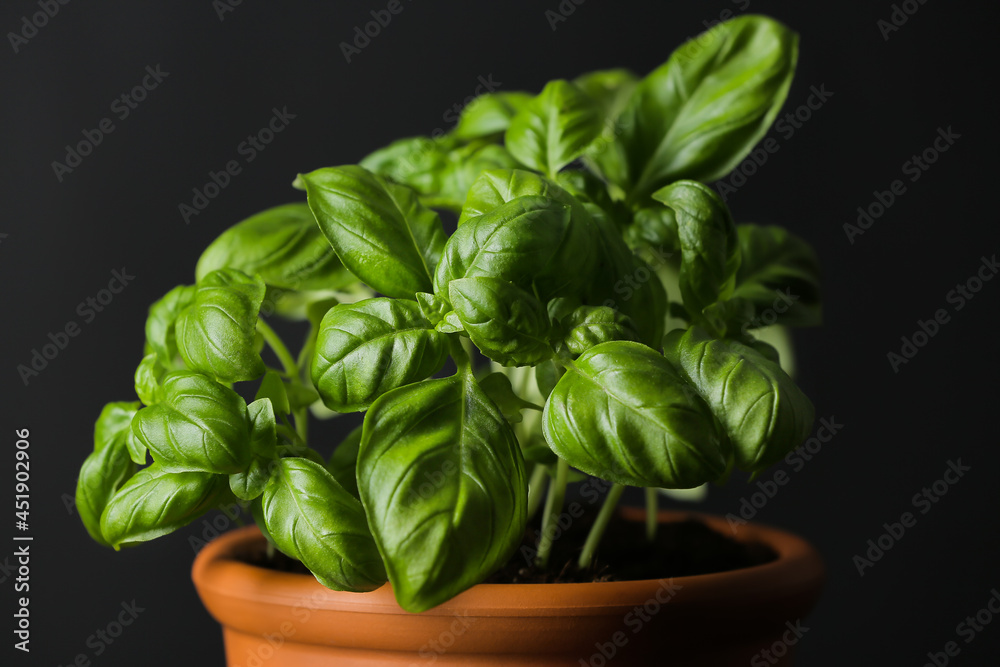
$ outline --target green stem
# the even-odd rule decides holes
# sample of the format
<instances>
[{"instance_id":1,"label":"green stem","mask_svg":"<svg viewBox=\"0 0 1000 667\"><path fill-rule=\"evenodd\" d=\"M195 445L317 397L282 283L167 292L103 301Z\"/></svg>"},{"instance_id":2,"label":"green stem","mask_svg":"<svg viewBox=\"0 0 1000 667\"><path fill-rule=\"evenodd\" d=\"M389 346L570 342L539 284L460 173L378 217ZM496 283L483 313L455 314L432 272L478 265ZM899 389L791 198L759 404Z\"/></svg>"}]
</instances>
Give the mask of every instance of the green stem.
<instances>
[{"instance_id":1,"label":"green stem","mask_svg":"<svg viewBox=\"0 0 1000 667\"><path fill-rule=\"evenodd\" d=\"M578 562L578 568L583 569L590 568L597 548L625 487L624 485L614 484L609 490L599 513L588 535Z\"/></svg>"},{"instance_id":2,"label":"green stem","mask_svg":"<svg viewBox=\"0 0 1000 667\"><path fill-rule=\"evenodd\" d=\"M459 335L449 335L448 338L450 353L455 362L459 372L464 373L471 373L471 361L470 356L465 349Z\"/></svg>"},{"instance_id":3,"label":"green stem","mask_svg":"<svg viewBox=\"0 0 1000 667\"><path fill-rule=\"evenodd\" d=\"M529 522L540 507L544 492L547 487L548 473L546 465L540 464L536 464L529 481L527 512Z\"/></svg>"},{"instance_id":4,"label":"green stem","mask_svg":"<svg viewBox=\"0 0 1000 667\"><path fill-rule=\"evenodd\" d=\"M293 357L284 343L272 328L262 319L258 319L257 324L257 331L259 331L267 344L272 348L284 368L285 372L293 378L297 376L298 367Z\"/></svg>"},{"instance_id":5,"label":"green stem","mask_svg":"<svg viewBox=\"0 0 1000 667\"><path fill-rule=\"evenodd\" d=\"M287 375L294 381L298 381L299 365L279 336L263 319L258 319L257 329L279 359ZM308 436L308 406L302 406L293 411L296 432L303 442L307 442Z\"/></svg>"},{"instance_id":6,"label":"green stem","mask_svg":"<svg viewBox=\"0 0 1000 667\"><path fill-rule=\"evenodd\" d=\"M547 567L558 524L558 520L563 508L568 477L569 465L565 460L560 458L557 463L555 480L549 486L544 513L540 540L535 562L537 566L543 569Z\"/></svg>"},{"instance_id":7,"label":"green stem","mask_svg":"<svg viewBox=\"0 0 1000 667\"><path fill-rule=\"evenodd\" d=\"M645 489L646 495L646 537L649 542L655 541L658 524L658 496L659 492L656 488L648 487Z\"/></svg>"}]
</instances>

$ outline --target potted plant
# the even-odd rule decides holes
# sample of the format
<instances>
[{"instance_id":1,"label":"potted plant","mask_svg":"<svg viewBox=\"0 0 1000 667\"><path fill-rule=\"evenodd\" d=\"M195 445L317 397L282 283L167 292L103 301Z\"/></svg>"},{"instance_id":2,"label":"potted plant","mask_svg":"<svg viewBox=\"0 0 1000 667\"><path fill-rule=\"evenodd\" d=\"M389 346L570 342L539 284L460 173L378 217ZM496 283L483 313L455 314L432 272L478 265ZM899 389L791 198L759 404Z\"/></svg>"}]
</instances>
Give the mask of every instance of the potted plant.
<instances>
[{"instance_id":1,"label":"potted plant","mask_svg":"<svg viewBox=\"0 0 1000 667\"><path fill-rule=\"evenodd\" d=\"M735 468L757 474L798 446L812 430L813 406L781 366L781 353L754 334L764 324L808 325L819 322L818 271L814 253L804 241L777 227L735 224L723 200L706 183L727 175L764 135L786 98L797 58L797 35L769 18L748 15L716 26L678 49L665 64L642 79L621 69L550 82L538 95L514 92L487 93L464 109L456 127L443 137L402 139L352 165L319 169L294 179L307 200L266 210L228 229L206 249L197 263L195 284L178 286L149 308L144 355L134 376L138 401L107 404L96 423L94 451L82 465L77 492L79 514L94 540L117 549L167 534L221 505L238 501L257 524L216 540L198 555L193 576L208 609L224 623L231 665L281 655L281 664L335 657L339 664L409 664L423 658L463 664L601 664L616 656L637 665L668 649L679 664L743 664L761 650L777 665L789 651L794 624L814 604L823 572L817 554L802 540L763 526L747 526L739 540L764 542L768 563L720 573L621 581L602 555L602 539L626 486L647 488L641 535L652 543L670 515L657 511L657 489L688 489L726 480ZM364 422L324 457L310 437L308 418L364 411ZM268 321L272 315L303 323L304 343L293 351ZM587 516L566 498L575 483L603 503ZM510 581L574 581L578 583L480 583L513 563ZM313 576L264 567L283 554ZM791 305L774 306L779 292L792 295Z\"/></svg>"}]
</instances>

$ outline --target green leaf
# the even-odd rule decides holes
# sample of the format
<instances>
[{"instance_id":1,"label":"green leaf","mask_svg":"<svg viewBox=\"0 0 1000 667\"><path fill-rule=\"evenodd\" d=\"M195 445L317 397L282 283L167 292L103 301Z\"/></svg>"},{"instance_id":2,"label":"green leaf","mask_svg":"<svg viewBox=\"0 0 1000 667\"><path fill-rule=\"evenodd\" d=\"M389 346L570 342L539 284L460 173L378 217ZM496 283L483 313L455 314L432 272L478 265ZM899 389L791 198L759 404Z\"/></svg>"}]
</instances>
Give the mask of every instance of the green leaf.
<instances>
[{"instance_id":1,"label":"green leaf","mask_svg":"<svg viewBox=\"0 0 1000 667\"><path fill-rule=\"evenodd\" d=\"M587 304L612 308L631 319L642 343L658 348L662 339L668 303L665 291L655 272L641 257L632 253L623 240L621 234L605 216L594 214L593 219L599 233L600 253L600 263L592 278L591 288L586 296Z\"/></svg>"},{"instance_id":2,"label":"green leaf","mask_svg":"<svg viewBox=\"0 0 1000 667\"><path fill-rule=\"evenodd\" d=\"M588 226L590 222L588 214L580 202L564 189L552 181L538 174L520 169L496 169L483 171L469 189L458 223L459 228L470 220L491 212L517 198L532 195L548 198L569 207L576 226Z\"/></svg>"},{"instance_id":3,"label":"green leaf","mask_svg":"<svg viewBox=\"0 0 1000 667\"><path fill-rule=\"evenodd\" d=\"M154 352L144 357L137 368L134 378L136 393L144 405L151 405L159 401L162 391L160 384L167 371L160 363L158 354Z\"/></svg>"},{"instance_id":4,"label":"green leaf","mask_svg":"<svg viewBox=\"0 0 1000 667\"><path fill-rule=\"evenodd\" d=\"M554 177L560 169L580 156L601 131L601 111L597 103L573 84L564 80L555 80L547 84L541 93L512 119L505 135L505 145L513 156L529 167Z\"/></svg>"},{"instance_id":5,"label":"green leaf","mask_svg":"<svg viewBox=\"0 0 1000 667\"><path fill-rule=\"evenodd\" d=\"M435 292L439 297L448 298L448 286L451 281L463 278L490 277L510 282L545 301L553 297L580 291L592 277L585 270L592 265L595 252L591 229L571 223L569 207L545 196L519 197L461 225L448 241L435 277Z\"/></svg>"},{"instance_id":6,"label":"green leaf","mask_svg":"<svg viewBox=\"0 0 1000 667\"><path fill-rule=\"evenodd\" d=\"M162 365L169 370L179 370L178 357L175 328L177 319L181 312L194 302L197 291L197 286L177 286L150 307L145 327L147 342L155 352Z\"/></svg>"},{"instance_id":7,"label":"green leaf","mask_svg":"<svg viewBox=\"0 0 1000 667\"><path fill-rule=\"evenodd\" d=\"M509 423L520 423L522 419L521 411L525 409L541 410L540 406L523 399L515 393L508 376L501 372L494 372L479 381L480 387L499 409Z\"/></svg>"},{"instance_id":8,"label":"green leaf","mask_svg":"<svg viewBox=\"0 0 1000 667\"><path fill-rule=\"evenodd\" d=\"M635 212L632 224L626 228L625 235L627 242L633 247L649 246L655 248L664 253L672 253L681 249L676 213L670 208L655 202Z\"/></svg>"},{"instance_id":9,"label":"green leaf","mask_svg":"<svg viewBox=\"0 0 1000 667\"><path fill-rule=\"evenodd\" d=\"M358 484L365 511L399 604L408 611L417 612L436 606L479 582L506 562L521 541L526 523L527 484L519 445L503 415L468 374L403 387L385 395L373 404L365 418L358 464Z\"/></svg>"},{"instance_id":10,"label":"green leaf","mask_svg":"<svg viewBox=\"0 0 1000 667\"><path fill-rule=\"evenodd\" d=\"M630 71L625 69L611 69L590 72L579 76L573 82L578 88L598 104L601 109L603 118L608 119L614 119L626 105L638 81L638 77Z\"/></svg>"},{"instance_id":11,"label":"green leaf","mask_svg":"<svg viewBox=\"0 0 1000 667\"><path fill-rule=\"evenodd\" d=\"M748 471L759 471L780 460L809 436L814 418L814 408L810 401L776 363L768 359L755 349L734 340L715 340L697 326L685 332L677 330L668 335L665 344L669 356L673 358L708 403L732 444L737 466Z\"/></svg>"},{"instance_id":12,"label":"green leaf","mask_svg":"<svg viewBox=\"0 0 1000 667\"><path fill-rule=\"evenodd\" d=\"M515 167L520 165L503 147L493 144L490 139L476 140L464 145L451 136L447 135L436 139L421 137L400 140L368 156L360 165L394 182L404 184L414 189L425 206L459 211L470 186L483 170Z\"/></svg>"},{"instance_id":13,"label":"green leaf","mask_svg":"<svg viewBox=\"0 0 1000 667\"><path fill-rule=\"evenodd\" d=\"M420 311L423 316L431 325L435 326L441 322L452 309L449 303L445 300L434 294L421 292L416 294L416 298Z\"/></svg>"},{"instance_id":14,"label":"green leaf","mask_svg":"<svg viewBox=\"0 0 1000 667\"><path fill-rule=\"evenodd\" d=\"M303 203L292 203L268 209L242 221L221 234L202 254L197 264L196 276L199 283L212 271L227 268L238 269L250 276L258 274L268 286L292 290L336 290L357 280L344 268L318 226L307 204Z\"/></svg>"},{"instance_id":15,"label":"green leaf","mask_svg":"<svg viewBox=\"0 0 1000 667\"><path fill-rule=\"evenodd\" d=\"M163 383L163 399L154 405L144 408L138 412L132 422L132 430L136 438L152 452L154 460L166 471L198 471L227 474L242 472L251 462L250 423L245 402L236 392L200 374L188 372L176 372L167 376Z\"/></svg>"},{"instance_id":16,"label":"green leaf","mask_svg":"<svg viewBox=\"0 0 1000 667\"><path fill-rule=\"evenodd\" d=\"M361 503L343 488L322 465L302 458L285 458L280 460L262 496L262 511L267 528L275 544L283 553L302 562L325 587L335 590L362 592L376 589L385 582L385 573L379 554L369 530Z\"/></svg>"},{"instance_id":17,"label":"green leaf","mask_svg":"<svg viewBox=\"0 0 1000 667\"><path fill-rule=\"evenodd\" d=\"M499 135L506 131L510 124L512 118L534 98L533 94L517 91L497 92L480 95L462 109L458 122L452 133L454 137L466 141Z\"/></svg>"},{"instance_id":18,"label":"green leaf","mask_svg":"<svg viewBox=\"0 0 1000 667\"><path fill-rule=\"evenodd\" d=\"M94 451L98 451L117 439L122 432L127 433L135 415L141 407L140 402L112 402L105 405L95 423L94 430Z\"/></svg>"},{"instance_id":19,"label":"green leaf","mask_svg":"<svg viewBox=\"0 0 1000 667\"><path fill-rule=\"evenodd\" d=\"M556 365L554 361L550 360L535 366L535 377L536 385L543 398L547 399L563 374L562 369Z\"/></svg>"},{"instance_id":20,"label":"green leaf","mask_svg":"<svg viewBox=\"0 0 1000 667\"><path fill-rule=\"evenodd\" d=\"M736 276L736 286L731 298L747 302L753 306L748 328L757 328L777 323L796 326L814 326L820 324L822 318L820 292L820 273L818 260L814 251L808 243L779 226L737 225L742 260Z\"/></svg>"},{"instance_id":21,"label":"green leaf","mask_svg":"<svg viewBox=\"0 0 1000 667\"><path fill-rule=\"evenodd\" d=\"M619 137L609 148L593 156L604 176L627 192L630 202L642 204L651 193L673 181L687 179L709 182L723 177L742 161L767 131L785 100L794 73L798 50L798 36L779 23L763 16L745 15L712 27L678 48L666 63L639 82L617 122Z\"/></svg>"},{"instance_id":22,"label":"green leaf","mask_svg":"<svg viewBox=\"0 0 1000 667\"><path fill-rule=\"evenodd\" d=\"M329 471L341 486L355 497L360 499L358 488L356 471L357 467L357 461L362 435L362 426L358 426L349 433L334 450L326 466Z\"/></svg>"},{"instance_id":23,"label":"green leaf","mask_svg":"<svg viewBox=\"0 0 1000 667\"><path fill-rule=\"evenodd\" d=\"M727 207L712 189L694 181L679 181L656 192L653 196L675 212L682 255L679 278L680 288L685 308L694 318L704 314L707 307L718 301L725 301L732 296L741 259L738 235ZM724 325L714 321L706 321L707 325L718 331L725 332Z\"/></svg>"},{"instance_id":24,"label":"green leaf","mask_svg":"<svg viewBox=\"0 0 1000 667\"><path fill-rule=\"evenodd\" d=\"M561 324L565 332L563 340L568 350L574 355L578 355L601 343L618 340L631 341L638 341L638 335L630 318L610 308L602 307L581 306L572 312Z\"/></svg>"},{"instance_id":25,"label":"green leaf","mask_svg":"<svg viewBox=\"0 0 1000 667\"><path fill-rule=\"evenodd\" d=\"M530 294L507 281L489 277L478 277L453 280L449 283L449 296L458 317L472 341L484 355L505 366L533 366L550 357L553 353L547 337L551 327L545 307Z\"/></svg>"},{"instance_id":26,"label":"green leaf","mask_svg":"<svg viewBox=\"0 0 1000 667\"><path fill-rule=\"evenodd\" d=\"M391 297L414 299L415 292L431 292L432 277L445 241L445 233L438 215L421 204L415 192L406 186L391 183L361 167L351 165L321 169L302 176L306 184L309 205L321 228L345 266L357 277L377 291Z\"/></svg>"},{"instance_id":27,"label":"green leaf","mask_svg":"<svg viewBox=\"0 0 1000 667\"><path fill-rule=\"evenodd\" d=\"M135 471L135 466L131 459L127 443L132 419L139 407L139 403L108 403L102 411L95 425L94 451L88 456L81 467L76 490L76 507L82 522L92 538L101 545L110 546L100 530L100 518L111 497L131 478Z\"/></svg>"},{"instance_id":28,"label":"green leaf","mask_svg":"<svg viewBox=\"0 0 1000 667\"><path fill-rule=\"evenodd\" d=\"M645 487L690 488L719 477L726 469L725 440L719 433L709 408L677 370L659 353L641 344L629 342L610 342L593 347L582 355L560 380L549 397L543 415L543 434L555 453L579 470L615 483Z\"/></svg>"},{"instance_id":29,"label":"green leaf","mask_svg":"<svg viewBox=\"0 0 1000 667\"><path fill-rule=\"evenodd\" d=\"M181 528L220 504L229 495L226 476L199 472L169 472L154 464L136 473L109 501L101 517L101 531L108 543L116 549L151 540Z\"/></svg>"},{"instance_id":30,"label":"green leaf","mask_svg":"<svg viewBox=\"0 0 1000 667\"><path fill-rule=\"evenodd\" d=\"M446 337L433 329L421 313L418 304L413 301L374 298L351 304L341 304L328 311L321 324L311 367L311 378L326 406L339 412L352 412L366 409L375 399L389 390L424 379L440 370L447 358L448 346Z\"/></svg>"},{"instance_id":31,"label":"green leaf","mask_svg":"<svg viewBox=\"0 0 1000 667\"><path fill-rule=\"evenodd\" d=\"M291 410L286 385L280 374L274 371L267 371L264 376L255 396L255 402L261 399L266 398L270 400L274 413L285 415L291 414Z\"/></svg>"},{"instance_id":32,"label":"green leaf","mask_svg":"<svg viewBox=\"0 0 1000 667\"><path fill-rule=\"evenodd\" d=\"M180 353L189 368L211 376L222 382L232 382L255 379L265 373L265 366L255 345L256 325L260 308L265 292L264 283L258 278L251 278L237 269L220 269L209 274L199 283L193 303L181 313L177 320L176 336Z\"/></svg>"},{"instance_id":33,"label":"green leaf","mask_svg":"<svg viewBox=\"0 0 1000 667\"><path fill-rule=\"evenodd\" d=\"M248 416L251 421L251 457L249 465L243 471L230 474L229 479L230 487L234 495L245 502L259 497L271 474L274 463L279 457L277 426L269 399L262 399L248 405Z\"/></svg>"}]
</instances>

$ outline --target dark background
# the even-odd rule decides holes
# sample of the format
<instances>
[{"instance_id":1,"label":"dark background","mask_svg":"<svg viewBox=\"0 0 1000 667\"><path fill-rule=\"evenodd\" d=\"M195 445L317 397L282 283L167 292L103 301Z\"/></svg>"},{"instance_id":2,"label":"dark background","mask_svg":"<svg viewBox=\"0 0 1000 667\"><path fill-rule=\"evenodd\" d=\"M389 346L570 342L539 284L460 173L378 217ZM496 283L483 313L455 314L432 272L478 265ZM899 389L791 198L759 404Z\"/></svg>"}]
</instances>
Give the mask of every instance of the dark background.
<instances>
[{"instance_id":1,"label":"dark background","mask_svg":"<svg viewBox=\"0 0 1000 667\"><path fill-rule=\"evenodd\" d=\"M295 173L354 161L394 138L450 128L443 113L475 93L479 76L498 82L501 90L539 90L546 80L618 65L644 74L665 60L673 48L730 9L772 14L802 34L798 72L784 111L795 111L819 85L834 94L791 137L774 133L780 147L729 201L736 219L785 225L817 247L825 270L825 326L797 333L801 382L822 416L844 426L800 471L781 463L790 478L755 518L797 532L816 544L828 562L829 582L800 648L800 665L920 664L951 640L962 648L953 665L1000 664L1000 618L966 643L955 626L984 607L999 579L995 329L1000 280L989 281L960 311L946 296L1000 249L992 197L996 136L994 23L982 14L985 3L904 2L915 13L885 40L876 22L894 12L889 2L813 3L752 0L676 3L584 2L553 30L544 14L559 2L447 3L403 0L404 10L348 64L338 46L387 2L243 2L220 17L210 1L67 3L15 53L7 37L0 46L3 210L0 241L2 352L3 497L12 494L15 429L30 428L32 473L31 656L15 652L13 664L64 665L81 652L100 665L222 664L221 635L188 581L193 551L186 537L204 532L204 522L144 547L116 553L93 544L63 499L73 496L78 466L91 449L92 423L107 400L130 400L147 306L173 286L191 281L199 252L224 228L261 209L298 198L289 185ZM240 159L244 170L188 225L177 209L231 159ZM116 129L60 183L50 165L107 116ZM15 370L71 320L81 332L26 387ZM853 559L907 510L917 523L861 577ZM899 178L907 189L852 245L842 227ZM941 308L951 319L896 373L886 357ZM249 165L236 151L241 141L267 124L276 106L296 117ZM157 64L170 75L123 121L110 106ZM949 126L961 137L914 183L903 164ZM99 657L86 641L133 599L144 611ZM911 500L959 459L971 469L922 515ZM136 278L88 323L76 306L99 292L122 266ZM703 507L717 513L736 512L757 487L741 478L712 492ZM4 2L0 32L20 31L23 17L40 10L34 1ZM4 569L1 637L12 644L13 574ZM13 517L6 516L0 536L0 563L12 551Z\"/></svg>"}]
</instances>

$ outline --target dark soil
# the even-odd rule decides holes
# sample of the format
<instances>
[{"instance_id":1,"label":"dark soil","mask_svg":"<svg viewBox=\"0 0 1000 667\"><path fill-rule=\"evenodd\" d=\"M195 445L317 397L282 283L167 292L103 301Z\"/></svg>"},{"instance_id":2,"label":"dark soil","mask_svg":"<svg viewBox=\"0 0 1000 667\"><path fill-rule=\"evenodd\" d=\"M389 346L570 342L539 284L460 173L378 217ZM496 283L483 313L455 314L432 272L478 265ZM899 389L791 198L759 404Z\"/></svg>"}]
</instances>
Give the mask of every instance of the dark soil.
<instances>
[{"instance_id":1,"label":"dark soil","mask_svg":"<svg viewBox=\"0 0 1000 667\"><path fill-rule=\"evenodd\" d=\"M645 525L616 517L607 528L593 569L581 571L576 568L576 562L592 521L593 516L584 516L573 522L556 541L550 561L554 566L544 571L538 569L533 562L539 525L530 525L519 548L505 567L488 578L484 583L568 583L654 579L722 572L767 563L778 556L766 545L756 542L739 542L710 528L695 518L679 522L660 524L655 542L647 542L645 534ZM274 557L269 559L264 547L260 547L241 555L240 559L250 564L285 572L310 573L301 563L275 550Z\"/></svg>"},{"instance_id":2,"label":"dark soil","mask_svg":"<svg viewBox=\"0 0 1000 667\"><path fill-rule=\"evenodd\" d=\"M645 524L626 520L616 516L608 526L597 553L594 568L580 571L576 565L593 517L585 516L574 522L554 544L549 569L541 571L533 563L538 527L533 526L527 531L521 547L504 568L487 579L485 583L575 583L655 579L721 572L762 564L776 559L777 555L768 546L758 542L739 542L710 528L700 520L693 518L683 521L659 524L654 543L646 539Z\"/></svg>"}]
</instances>

